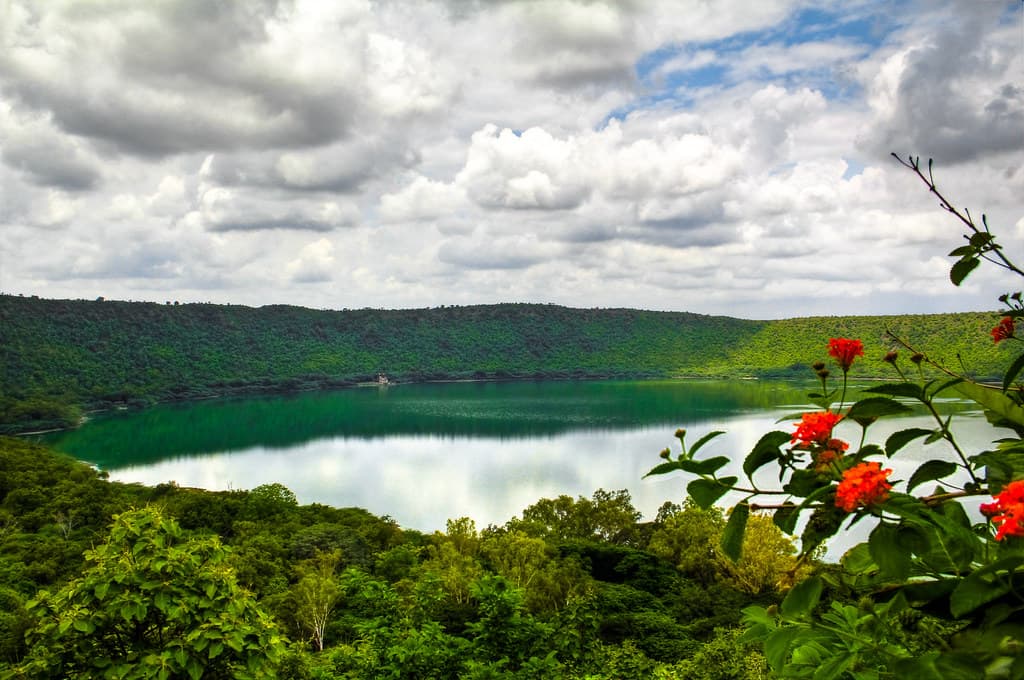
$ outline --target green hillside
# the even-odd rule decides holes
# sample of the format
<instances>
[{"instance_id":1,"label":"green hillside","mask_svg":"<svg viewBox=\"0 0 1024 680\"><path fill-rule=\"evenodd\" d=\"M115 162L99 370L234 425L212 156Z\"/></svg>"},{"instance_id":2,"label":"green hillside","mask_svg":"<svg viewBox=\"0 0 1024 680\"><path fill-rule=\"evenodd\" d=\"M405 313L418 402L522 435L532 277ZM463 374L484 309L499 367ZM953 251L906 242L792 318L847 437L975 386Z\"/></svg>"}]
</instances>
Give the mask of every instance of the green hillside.
<instances>
[{"instance_id":1,"label":"green hillside","mask_svg":"<svg viewBox=\"0 0 1024 680\"><path fill-rule=\"evenodd\" d=\"M75 407L94 408L120 404L141 405L163 400L200 398L244 392L295 390L347 385L373 379L380 371L398 381L532 377L561 378L699 376L807 376L806 366L824 357L829 336L861 337L867 353L859 375L886 375L888 367L878 359L892 346L884 332L891 328L935 356L958 366L957 354L971 373L983 376L998 374L999 350L987 337L996 315L984 313L888 317L823 317L764 322L677 312L656 312L627 309L573 309L553 305L509 304L405 310L359 310L327 311L288 306L251 307L207 304L166 305L138 302L56 300L0 295L0 344L4 355L0 377L0 423L60 424L76 417Z\"/></svg>"}]
</instances>

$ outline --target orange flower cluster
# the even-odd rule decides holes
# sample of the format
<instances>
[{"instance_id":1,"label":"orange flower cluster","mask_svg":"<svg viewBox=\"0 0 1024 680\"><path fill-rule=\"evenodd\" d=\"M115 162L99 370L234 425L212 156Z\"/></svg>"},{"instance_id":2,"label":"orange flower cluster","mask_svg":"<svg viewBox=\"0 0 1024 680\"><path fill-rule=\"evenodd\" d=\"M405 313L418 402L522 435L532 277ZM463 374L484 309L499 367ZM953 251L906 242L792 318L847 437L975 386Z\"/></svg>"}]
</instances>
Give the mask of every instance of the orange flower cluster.
<instances>
[{"instance_id":1,"label":"orange flower cluster","mask_svg":"<svg viewBox=\"0 0 1024 680\"><path fill-rule=\"evenodd\" d=\"M981 505L980 509L983 514L989 517L993 523L997 525L995 540L1000 541L1006 536L1024 536L1024 480L1018 480L1010 483L1003 488L1002 492L995 496L995 502Z\"/></svg>"},{"instance_id":2,"label":"orange flower cluster","mask_svg":"<svg viewBox=\"0 0 1024 680\"><path fill-rule=\"evenodd\" d=\"M843 457L843 453L849 446L847 443L837 439L833 439L828 442L827 447L816 452L812 453L812 469L819 474L829 473L832 465L837 463Z\"/></svg>"},{"instance_id":3,"label":"orange flower cluster","mask_svg":"<svg viewBox=\"0 0 1024 680\"><path fill-rule=\"evenodd\" d=\"M892 472L891 468L882 470L878 462L863 462L845 471L842 479L836 489L835 505L847 512L852 512L858 507L865 507L885 500L892 485L887 478Z\"/></svg>"},{"instance_id":4,"label":"orange flower cluster","mask_svg":"<svg viewBox=\"0 0 1024 680\"><path fill-rule=\"evenodd\" d=\"M1002 318L1000 322L991 330L991 334L995 343L998 343L1003 340L1010 338L1014 336L1015 327L1014 320L1008 316Z\"/></svg>"},{"instance_id":5,"label":"orange flower cluster","mask_svg":"<svg viewBox=\"0 0 1024 680\"><path fill-rule=\"evenodd\" d=\"M863 343L859 340L850 339L844 338L830 338L829 343L828 354L835 359L844 372L848 371L854 360L858 356L864 356Z\"/></svg>"},{"instance_id":6,"label":"orange flower cluster","mask_svg":"<svg viewBox=\"0 0 1024 680\"><path fill-rule=\"evenodd\" d=\"M825 444L831 437L832 430L843 416L829 411L823 412L811 412L802 414L802 421L794 424L797 428L791 439L791 443L799 443L804 446L815 444Z\"/></svg>"}]
</instances>

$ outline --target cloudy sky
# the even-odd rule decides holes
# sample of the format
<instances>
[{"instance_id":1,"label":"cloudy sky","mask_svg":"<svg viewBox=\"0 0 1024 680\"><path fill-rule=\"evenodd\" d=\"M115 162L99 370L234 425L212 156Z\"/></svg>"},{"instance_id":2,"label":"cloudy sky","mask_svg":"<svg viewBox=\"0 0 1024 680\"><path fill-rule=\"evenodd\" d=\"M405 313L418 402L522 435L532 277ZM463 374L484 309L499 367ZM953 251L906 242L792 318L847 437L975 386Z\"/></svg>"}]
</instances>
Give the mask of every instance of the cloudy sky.
<instances>
[{"instance_id":1,"label":"cloudy sky","mask_svg":"<svg viewBox=\"0 0 1024 680\"><path fill-rule=\"evenodd\" d=\"M948 283L948 252L960 244L962 229L888 153L934 157L940 189L975 214L985 212L1010 253L1024 254L1024 4L1019 0L389 0L380 2L0 0L0 292L51 297L297 304L316 308L409 307L502 302L546 302L579 307L635 307L761 318L997 308L996 295L1024 285L993 270L977 271L960 290Z\"/></svg>"}]
</instances>

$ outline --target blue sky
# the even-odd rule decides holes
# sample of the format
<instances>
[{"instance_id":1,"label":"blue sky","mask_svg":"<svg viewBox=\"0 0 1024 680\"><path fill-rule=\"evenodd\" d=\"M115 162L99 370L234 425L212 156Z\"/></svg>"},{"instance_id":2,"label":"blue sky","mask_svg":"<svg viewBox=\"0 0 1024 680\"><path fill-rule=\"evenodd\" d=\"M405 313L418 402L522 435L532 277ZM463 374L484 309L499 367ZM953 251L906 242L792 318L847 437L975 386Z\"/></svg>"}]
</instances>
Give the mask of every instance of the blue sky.
<instances>
[{"instance_id":1,"label":"blue sky","mask_svg":"<svg viewBox=\"0 0 1024 680\"><path fill-rule=\"evenodd\" d=\"M958 290L947 282L948 252L959 244L960 229L888 153L934 157L941 187L972 213L986 212L1009 251L1020 252L1024 228L1024 4L1016 0L684 1L513 0L505 3L313 1L218 4L180 1L124 9L122 4L12 0L0 27L0 291L66 297L294 304L320 308L407 307L504 302L549 302L571 306L669 309L755 318L996 308L996 295L1021 284L982 269Z\"/></svg>"}]
</instances>

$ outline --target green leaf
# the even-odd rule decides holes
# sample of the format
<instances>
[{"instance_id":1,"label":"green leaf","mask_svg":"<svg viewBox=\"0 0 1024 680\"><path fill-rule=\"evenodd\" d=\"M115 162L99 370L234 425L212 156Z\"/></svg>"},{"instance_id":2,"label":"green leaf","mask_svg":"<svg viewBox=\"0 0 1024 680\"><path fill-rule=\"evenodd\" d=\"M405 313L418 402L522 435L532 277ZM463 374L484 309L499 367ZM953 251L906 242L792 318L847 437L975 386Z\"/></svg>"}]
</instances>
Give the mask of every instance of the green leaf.
<instances>
[{"instance_id":1,"label":"green leaf","mask_svg":"<svg viewBox=\"0 0 1024 680\"><path fill-rule=\"evenodd\" d=\"M988 388L972 382L964 382L956 385L956 390L965 396L983 406L987 409L1012 422L1024 425L1024 408L1017 404L1004 393L996 389Z\"/></svg>"},{"instance_id":2,"label":"green leaf","mask_svg":"<svg viewBox=\"0 0 1024 680\"><path fill-rule=\"evenodd\" d=\"M845 570L851 574L863 574L873 572L877 570L878 566L871 557L870 549L868 543L860 543L849 550L841 557L841 564Z\"/></svg>"},{"instance_id":3,"label":"green leaf","mask_svg":"<svg viewBox=\"0 0 1024 680\"><path fill-rule=\"evenodd\" d=\"M919 386L912 383L903 382L901 383L888 383L869 388L863 391L870 393L887 395L897 397L905 397L923 401L925 396L923 389Z\"/></svg>"},{"instance_id":4,"label":"green leaf","mask_svg":"<svg viewBox=\"0 0 1024 680\"><path fill-rule=\"evenodd\" d=\"M911 476L907 484L907 492L925 482L943 478L956 472L960 467L954 463L935 459L937 460L930 460L921 465Z\"/></svg>"},{"instance_id":5,"label":"green leaf","mask_svg":"<svg viewBox=\"0 0 1024 680\"><path fill-rule=\"evenodd\" d=\"M690 496L702 509L706 509L712 506L728 489L718 481L705 479L695 479L688 484L687 491Z\"/></svg>"},{"instance_id":6,"label":"green leaf","mask_svg":"<svg viewBox=\"0 0 1024 680\"><path fill-rule=\"evenodd\" d=\"M870 535L868 544L871 558L878 566L883 574L897 581L904 581L908 577L911 566L911 555L899 542L899 530L897 526L882 522L877 525Z\"/></svg>"},{"instance_id":7,"label":"green leaf","mask_svg":"<svg viewBox=\"0 0 1024 680\"><path fill-rule=\"evenodd\" d=\"M971 573L961 581L950 597L950 610L954 617L961 617L1013 590L1012 577L1012 572L1024 563L1024 557L1015 556L1003 559ZM1009 573L1000 575L1001 570Z\"/></svg>"},{"instance_id":8,"label":"green leaf","mask_svg":"<svg viewBox=\"0 0 1024 680\"><path fill-rule=\"evenodd\" d=\"M1024 368L1024 353L1020 354L1010 366L1003 378L1003 392L1007 391L1012 385L1014 381Z\"/></svg>"},{"instance_id":9,"label":"green leaf","mask_svg":"<svg viewBox=\"0 0 1024 680\"><path fill-rule=\"evenodd\" d=\"M901 415L910 412L911 408L895 400L884 397L869 397L854 403L847 414L847 417L858 422L862 419L873 419L893 415Z\"/></svg>"},{"instance_id":10,"label":"green leaf","mask_svg":"<svg viewBox=\"0 0 1024 680\"><path fill-rule=\"evenodd\" d=\"M764 653L769 665L773 670L778 671L785 666L789 656L789 652L791 644L801 632L801 629L796 627L784 627L774 631L764 640Z\"/></svg>"},{"instance_id":11,"label":"green leaf","mask_svg":"<svg viewBox=\"0 0 1024 680\"><path fill-rule=\"evenodd\" d=\"M723 434L723 431L713 431L706 434L696 441L689 450L689 456L694 456L701 447L714 438Z\"/></svg>"},{"instance_id":12,"label":"green leaf","mask_svg":"<svg viewBox=\"0 0 1024 680\"><path fill-rule=\"evenodd\" d=\"M828 659L817 668L812 676L812 680L833 680L841 676L853 663L856 659L858 655L848 652L844 654L838 654Z\"/></svg>"},{"instance_id":13,"label":"green leaf","mask_svg":"<svg viewBox=\"0 0 1024 680\"><path fill-rule=\"evenodd\" d=\"M95 625L91 621L82 619L76 619L73 624L74 629L80 632L88 634L92 633L95 629Z\"/></svg>"},{"instance_id":14,"label":"green leaf","mask_svg":"<svg viewBox=\"0 0 1024 680\"><path fill-rule=\"evenodd\" d=\"M792 438L790 434L780 431L773 431L763 435L745 459L743 465L743 471L750 478L757 470L765 465L778 460L780 456L779 448L790 442Z\"/></svg>"},{"instance_id":15,"label":"green leaf","mask_svg":"<svg viewBox=\"0 0 1024 680\"><path fill-rule=\"evenodd\" d=\"M775 511L772 518L775 525L786 534L792 534L794 533L799 516L796 505L788 501Z\"/></svg>"},{"instance_id":16,"label":"green leaf","mask_svg":"<svg viewBox=\"0 0 1024 680\"><path fill-rule=\"evenodd\" d=\"M963 256L965 257L952 265L949 275L951 281L955 286L959 286L962 282L979 264L977 257L969 256Z\"/></svg>"},{"instance_id":17,"label":"green leaf","mask_svg":"<svg viewBox=\"0 0 1024 680\"><path fill-rule=\"evenodd\" d=\"M804 411L787 414L780 417L774 422L777 423L798 421L802 421L803 417L809 410L804 410ZM814 409L808 409L812 411Z\"/></svg>"},{"instance_id":18,"label":"green leaf","mask_svg":"<svg viewBox=\"0 0 1024 680\"><path fill-rule=\"evenodd\" d=\"M970 236L969 241L970 247L977 249L982 249L992 241L994 237L991 233L983 231L977 231Z\"/></svg>"},{"instance_id":19,"label":"green leaf","mask_svg":"<svg viewBox=\"0 0 1024 680\"><path fill-rule=\"evenodd\" d=\"M666 474L680 470L680 467L676 461L667 462L661 463L653 468L648 473L644 474L644 478L651 476Z\"/></svg>"},{"instance_id":20,"label":"green leaf","mask_svg":"<svg viewBox=\"0 0 1024 680\"><path fill-rule=\"evenodd\" d=\"M735 506L731 512L721 537L721 548L724 555L736 563L741 557L744 534L750 512L748 501L743 501Z\"/></svg>"},{"instance_id":21,"label":"green leaf","mask_svg":"<svg viewBox=\"0 0 1024 680\"><path fill-rule=\"evenodd\" d=\"M730 462L730 459L724 456L719 456L700 461L692 460L681 460L677 462L680 469L693 474L708 475L712 475Z\"/></svg>"},{"instance_id":22,"label":"green leaf","mask_svg":"<svg viewBox=\"0 0 1024 680\"><path fill-rule=\"evenodd\" d=\"M947 256L954 257L961 257L972 254L975 250L972 246L968 245L964 245L957 248L950 252Z\"/></svg>"},{"instance_id":23,"label":"green leaf","mask_svg":"<svg viewBox=\"0 0 1024 680\"><path fill-rule=\"evenodd\" d=\"M798 619L809 615L818 603L821 595L823 584L819 577L815 576L804 580L794 586L782 601L780 611L785 618Z\"/></svg>"},{"instance_id":24,"label":"green leaf","mask_svg":"<svg viewBox=\"0 0 1024 680\"><path fill-rule=\"evenodd\" d=\"M930 435L933 431L922 428L908 428L910 429L901 430L894 433L886 440L885 447L886 455L890 457L913 440Z\"/></svg>"}]
</instances>

